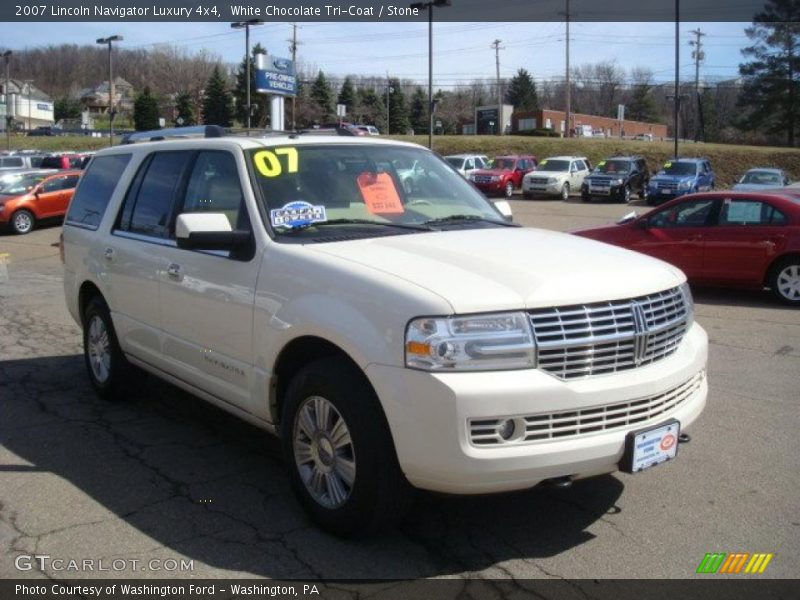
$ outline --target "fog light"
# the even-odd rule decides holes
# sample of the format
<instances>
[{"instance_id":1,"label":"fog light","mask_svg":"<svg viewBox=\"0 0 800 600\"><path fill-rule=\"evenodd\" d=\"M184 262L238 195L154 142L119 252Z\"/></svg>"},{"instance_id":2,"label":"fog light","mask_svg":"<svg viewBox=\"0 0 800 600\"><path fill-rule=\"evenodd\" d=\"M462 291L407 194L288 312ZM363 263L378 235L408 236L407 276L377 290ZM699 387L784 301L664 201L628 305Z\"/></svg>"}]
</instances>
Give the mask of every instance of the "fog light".
<instances>
[{"instance_id":1,"label":"fog light","mask_svg":"<svg viewBox=\"0 0 800 600\"><path fill-rule=\"evenodd\" d=\"M497 431L501 438L505 440L509 440L514 434L515 430L515 424L512 419L505 420L498 426Z\"/></svg>"}]
</instances>

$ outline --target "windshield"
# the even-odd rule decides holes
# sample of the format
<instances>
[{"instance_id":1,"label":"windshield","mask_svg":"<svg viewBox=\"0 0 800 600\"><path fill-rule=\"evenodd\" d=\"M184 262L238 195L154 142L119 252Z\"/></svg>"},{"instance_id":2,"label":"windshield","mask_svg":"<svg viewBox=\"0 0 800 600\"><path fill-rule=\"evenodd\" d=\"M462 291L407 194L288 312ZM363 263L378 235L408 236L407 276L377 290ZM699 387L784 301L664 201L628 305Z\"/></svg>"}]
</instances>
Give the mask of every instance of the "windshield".
<instances>
[{"instance_id":1,"label":"windshield","mask_svg":"<svg viewBox=\"0 0 800 600\"><path fill-rule=\"evenodd\" d=\"M515 166L515 159L505 158L495 158L492 163L490 168L494 169L503 170L514 170Z\"/></svg>"},{"instance_id":2,"label":"windshield","mask_svg":"<svg viewBox=\"0 0 800 600\"><path fill-rule=\"evenodd\" d=\"M459 217L457 226L473 227L488 226L480 219L505 224L502 216L486 198L435 154L422 149L376 145L304 145L249 150L249 156L273 229L280 234L296 233L302 229L304 238L320 234L324 226L324 235L329 236L336 228L362 226L357 235L383 235L430 229L430 221Z\"/></svg>"},{"instance_id":3,"label":"windshield","mask_svg":"<svg viewBox=\"0 0 800 600\"><path fill-rule=\"evenodd\" d=\"M46 177L43 175L21 175L9 180L0 180L0 194L11 195L17 195L26 193L30 191Z\"/></svg>"},{"instance_id":4,"label":"windshield","mask_svg":"<svg viewBox=\"0 0 800 600\"><path fill-rule=\"evenodd\" d=\"M451 158L446 158L446 161L455 168L457 169L461 169L464 165L465 159L461 158L457 158L449 157Z\"/></svg>"},{"instance_id":5,"label":"windshield","mask_svg":"<svg viewBox=\"0 0 800 600\"><path fill-rule=\"evenodd\" d=\"M569 171L570 165L570 161L564 160L555 160L547 159L540 162L537 168L537 171L557 172L565 172Z\"/></svg>"},{"instance_id":6,"label":"windshield","mask_svg":"<svg viewBox=\"0 0 800 600\"><path fill-rule=\"evenodd\" d=\"M697 164L690 162L668 162L663 165L662 173L669 175L686 176L694 176L697 171Z\"/></svg>"},{"instance_id":7,"label":"windshield","mask_svg":"<svg viewBox=\"0 0 800 600\"><path fill-rule=\"evenodd\" d=\"M609 160L607 161L602 161L598 163L594 171L595 173L614 174L627 174L630 170L630 165L629 161L615 160Z\"/></svg>"},{"instance_id":8,"label":"windshield","mask_svg":"<svg viewBox=\"0 0 800 600\"><path fill-rule=\"evenodd\" d=\"M740 182L744 184L782 185L783 183L781 176L777 173L765 171L750 171L744 175Z\"/></svg>"}]
</instances>

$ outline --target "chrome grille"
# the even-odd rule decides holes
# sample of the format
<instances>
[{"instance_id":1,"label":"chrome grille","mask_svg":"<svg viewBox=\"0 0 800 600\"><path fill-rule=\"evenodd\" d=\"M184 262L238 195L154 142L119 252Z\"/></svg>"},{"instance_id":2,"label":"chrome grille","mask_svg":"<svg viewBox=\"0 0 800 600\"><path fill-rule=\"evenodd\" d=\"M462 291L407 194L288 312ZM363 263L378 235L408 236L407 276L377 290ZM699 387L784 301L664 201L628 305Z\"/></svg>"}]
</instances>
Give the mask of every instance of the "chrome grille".
<instances>
[{"instance_id":1,"label":"chrome grille","mask_svg":"<svg viewBox=\"0 0 800 600\"><path fill-rule=\"evenodd\" d=\"M477 183L491 183L492 181L492 176L478 175L477 174L474 178L474 182Z\"/></svg>"},{"instance_id":2,"label":"chrome grille","mask_svg":"<svg viewBox=\"0 0 800 600\"><path fill-rule=\"evenodd\" d=\"M657 189L660 190L664 189L675 190L678 188L678 183L673 181L658 181L656 185Z\"/></svg>"},{"instance_id":3,"label":"chrome grille","mask_svg":"<svg viewBox=\"0 0 800 600\"><path fill-rule=\"evenodd\" d=\"M528 179L528 180L530 184L541 185L545 185L549 182L547 178L536 177L532 177Z\"/></svg>"},{"instance_id":4,"label":"chrome grille","mask_svg":"<svg viewBox=\"0 0 800 600\"><path fill-rule=\"evenodd\" d=\"M514 443L539 442L572 438L627 428L636 425L640 427L652 422L663 420L699 390L705 376L704 372L700 372L684 383L660 394L636 400L574 410L520 416L485 419L470 419L468 423L470 440L473 445L483 447ZM500 434L502 426L509 418L515 422L515 434L505 440Z\"/></svg>"},{"instance_id":5,"label":"chrome grille","mask_svg":"<svg viewBox=\"0 0 800 600\"><path fill-rule=\"evenodd\" d=\"M538 367L562 379L567 379L612 373L657 361L666 357L676 350L686 332L690 316L681 288L674 288L663 292L626 300L533 310L529 314L537 346Z\"/></svg>"}]
</instances>

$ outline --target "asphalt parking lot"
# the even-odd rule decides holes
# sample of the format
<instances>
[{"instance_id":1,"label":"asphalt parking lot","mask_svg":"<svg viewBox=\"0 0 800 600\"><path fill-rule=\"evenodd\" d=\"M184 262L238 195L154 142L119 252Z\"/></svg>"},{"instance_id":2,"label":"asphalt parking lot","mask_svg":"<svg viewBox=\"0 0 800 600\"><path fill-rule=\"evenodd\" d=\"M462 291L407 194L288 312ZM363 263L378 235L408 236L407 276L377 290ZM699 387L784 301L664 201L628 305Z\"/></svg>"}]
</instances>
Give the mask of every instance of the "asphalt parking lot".
<instances>
[{"instance_id":1,"label":"asphalt parking lot","mask_svg":"<svg viewBox=\"0 0 800 600\"><path fill-rule=\"evenodd\" d=\"M192 570L167 573L179 577L364 578L465 577L570 578L691 578L706 552L770 552L776 554L762 577L791 578L800 574L800 409L800 312L780 305L767 293L696 289L697 319L710 333L710 402L676 461L635 476L616 474L580 482L567 490L542 489L498 496L452 497L422 494L404 524L376 539L343 542L311 527L291 495L276 440L154 378L142 378L130 403L106 403L95 397L84 374L80 333L64 307L57 243L59 227L48 227L23 237L0 234L0 577L164 577L151 560L192 560ZM583 204L573 201L512 201L516 220L525 225L562 230L614 220L637 206ZM15 557L31 554L78 560L127 560L126 567L117 572L57 571L50 565L20 572ZM514 260L547 260L546 256L526 256Z\"/></svg>"}]
</instances>

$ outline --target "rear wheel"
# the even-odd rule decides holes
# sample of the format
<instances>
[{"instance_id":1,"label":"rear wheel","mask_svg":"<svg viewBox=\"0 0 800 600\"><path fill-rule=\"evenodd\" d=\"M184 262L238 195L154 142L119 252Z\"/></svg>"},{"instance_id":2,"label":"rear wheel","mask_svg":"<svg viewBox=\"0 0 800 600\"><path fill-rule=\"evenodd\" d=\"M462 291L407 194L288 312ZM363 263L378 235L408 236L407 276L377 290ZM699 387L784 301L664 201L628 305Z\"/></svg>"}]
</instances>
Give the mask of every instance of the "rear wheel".
<instances>
[{"instance_id":1,"label":"rear wheel","mask_svg":"<svg viewBox=\"0 0 800 600\"><path fill-rule=\"evenodd\" d=\"M795 306L800 306L800 258L796 257L791 257L780 262L773 268L770 284L773 292L779 299L788 304Z\"/></svg>"},{"instance_id":2,"label":"rear wheel","mask_svg":"<svg viewBox=\"0 0 800 600\"><path fill-rule=\"evenodd\" d=\"M128 391L127 387L132 369L120 348L107 305L100 297L94 297L87 304L83 317L84 328L83 335L84 354L85 362L90 381L96 392L102 397L109 400L114 400L124 398Z\"/></svg>"},{"instance_id":3,"label":"rear wheel","mask_svg":"<svg viewBox=\"0 0 800 600\"><path fill-rule=\"evenodd\" d=\"M13 214L10 222L12 230L17 234L21 235L26 234L33 230L35 226L35 217L31 212L25 209L20 209Z\"/></svg>"},{"instance_id":4,"label":"rear wheel","mask_svg":"<svg viewBox=\"0 0 800 600\"><path fill-rule=\"evenodd\" d=\"M570 191L570 187L568 183L564 183L561 189L560 195L562 200L566 202L569 198Z\"/></svg>"},{"instance_id":5,"label":"rear wheel","mask_svg":"<svg viewBox=\"0 0 800 600\"><path fill-rule=\"evenodd\" d=\"M281 425L281 438L293 490L312 520L323 529L336 535L346 537L368 534L385 526L401 516L411 497L411 488L403 476L396 459L389 429L374 392L362 374L342 357L315 361L299 371L287 389Z\"/></svg>"}]
</instances>

